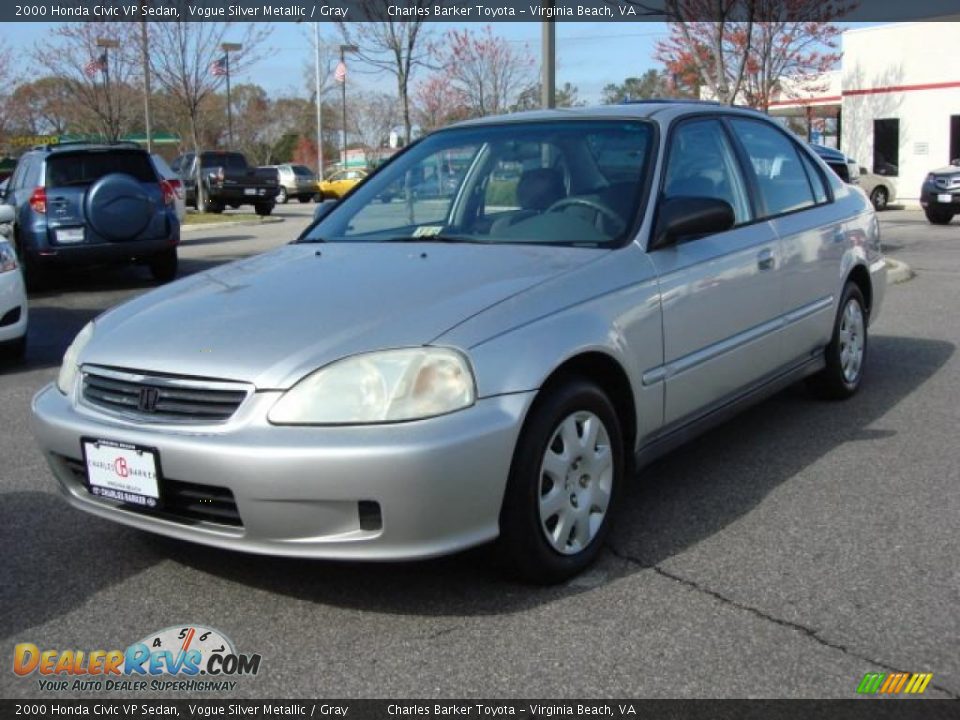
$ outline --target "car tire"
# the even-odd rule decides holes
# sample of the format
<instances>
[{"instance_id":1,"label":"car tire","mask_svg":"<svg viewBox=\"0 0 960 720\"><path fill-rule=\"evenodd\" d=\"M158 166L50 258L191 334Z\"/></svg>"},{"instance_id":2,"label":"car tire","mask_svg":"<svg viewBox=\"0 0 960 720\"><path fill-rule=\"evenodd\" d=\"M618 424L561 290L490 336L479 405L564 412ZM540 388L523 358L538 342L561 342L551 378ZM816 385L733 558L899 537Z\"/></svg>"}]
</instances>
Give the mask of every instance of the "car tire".
<instances>
[{"instance_id":1,"label":"car tire","mask_svg":"<svg viewBox=\"0 0 960 720\"><path fill-rule=\"evenodd\" d=\"M302 204L306 204L310 202L311 201L311 197L309 196L301 195L299 196L298 197L298 202Z\"/></svg>"},{"instance_id":2,"label":"car tire","mask_svg":"<svg viewBox=\"0 0 960 720\"><path fill-rule=\"evenodd\" d=\"M176 278L178 269L178 256L176 248L171 248L153 257L149 262L149 269L154 279L158 282L163 283L167 283L172 281Z\"/></svg>"},{"instance_id":3,"label":"car tire","mask_svg":"<svg viewBox=\"0 0 960 720\"><path fill-rule=\"evenodd\" d=\"M241 205L240 203L230 203L229 206L230 208L234 209L238 209L242 206Z\"/></svg>"},{"instance_id":4,"label":"car tire","mask_svg":"<svg viewBox=\"0 0 960 720\"><path fill-rule=\"evenodd\" d=\"M871 192L870 199L873 206L877 211L882 211L886 209L889 201L889 194L886 188L878 186Z\"/></svg>"},{"instance_id":5,"label":"car tire","mask_svg":"<svg viewBox=\"0 0 960 720\"><path fill-rule=\"evenodd\" d=\"M867 357L869 316L862 292L854 282L848 282L842 295L830 342L825 351L826 366L807 380L808 386L819 397L831 400L842 400L854 396L861 384Z\"/></svg>"},{"instance_id":6,"label":"car tire","mask_svg":"<svg viewBox=\"0 0 960 720\"><path fill-rule=\"evenodd\" d=\"M212 200L208 200L206 204L206 212L213 214L220 214L224 212L225 207L223 202L219 201Z\"/></svg>"},{"instance_id":7,"label":"car tire","mask_svg":"<svg viewBox=\"0 0 960 720\"><path fill-rule=\"evenodd\" d=\"M26 334L21 337L13 340L0 343L0 359L9 362L22 362L26 356L27 338Z\"/></svg>"},{"instance_id":8,"label":"car tire","mask_svg":"<svg viewBox=\"0 0 960 720\"><path fill-rule=\"evenodd\" d=\"M255 211L258 216L264 217L269 216L272 212L274 208L273 204L262 203L255 205Z\"/></svg>"},{"instance_id":9,"label":"car tire","mask_svg":"<svg viewBox=\"0 0 960 720\"><path fill-rule=\"evenodd\" d=\"M317 204L323 202L324 198L323 199L323 194L319 192L315 193L314 193L312 197L312 201Z\"/></svg>"},{"instance_id":10,"label":"car tire","mask_svg":"<svg viewBox=\"0 0 960 720\"><path fill-rule=\"evenodd\" d=\"M289 198L286 189L282 186L276 196L276 202L282 204L286 204Z\"/></svg>"},{"instance_id":11,"label":"car tire","mask_svg":"<svg viewBox=\"0 0 960 720\"><path fill-rule=\"evenodd\" d=\"M940 225L945 225L950 223L954 215L951 211L938 208L926 208L925 213L926 217L931 224Z\"/></svg>"},{"instance_id":12,"label":"car tire","mask_svg":"<svg viewBox=\"0 0 960 720\"><path fill-rule=\"evenodd\" d=\"M601 550L612 521L626 464L620 423L612 403L598 386L584 379L572 378L547 390L534 404L525 423L516 447L500 515L500 536L495 546L499 562L511 575L535 584L555 584L580 573L594 561Z\"/></svg>"}]
</instances>

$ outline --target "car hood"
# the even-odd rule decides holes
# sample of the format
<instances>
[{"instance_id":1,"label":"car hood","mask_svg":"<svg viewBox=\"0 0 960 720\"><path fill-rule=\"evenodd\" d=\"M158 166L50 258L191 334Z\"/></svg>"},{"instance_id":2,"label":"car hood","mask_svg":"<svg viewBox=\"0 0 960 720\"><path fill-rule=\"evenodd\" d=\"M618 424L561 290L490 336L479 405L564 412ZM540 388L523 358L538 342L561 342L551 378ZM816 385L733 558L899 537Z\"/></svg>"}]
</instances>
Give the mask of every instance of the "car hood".
<instances>
[{"instance_id":1,"label":"car hood","mask_svg":"<svg viewBox=\"0 0 960 720\"><path fill-rule=\"evenodd\" d=\"M940 168L931 171L929 172L935 175L960 175L960 166L948 166Z\"/></svg>"},{"instance_id":2,"label":"car hood","mask_svg":"<svg viewBox=\"0 0 960 720\"><path fill-rule=\"evenodd\" d=\"M551 246L402 243L340 243L293 245L192 276L146 294L106 313L96 321L96 331L80 362L151 372L246 381L260 389L287 388L312 370L348 355L386 348L423 345L477 313L553 277L579 267L605 254L597 250Z\"/></svg>"}]
</instances>

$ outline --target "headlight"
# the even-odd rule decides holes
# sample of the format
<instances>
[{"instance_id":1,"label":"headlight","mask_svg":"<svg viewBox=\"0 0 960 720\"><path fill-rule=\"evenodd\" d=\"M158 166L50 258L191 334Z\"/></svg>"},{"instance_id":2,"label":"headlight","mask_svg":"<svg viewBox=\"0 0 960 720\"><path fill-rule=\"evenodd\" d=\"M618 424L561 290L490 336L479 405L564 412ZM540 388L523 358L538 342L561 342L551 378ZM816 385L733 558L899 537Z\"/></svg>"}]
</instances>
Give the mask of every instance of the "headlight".
<instances>
[{"instance_id":1,"label":"headlight","mask_svg":"<svg viewBox=\"0 0 960 720\"><path fill-rule=\"evenodd\" d=\"M925 182L926 182L931 184L935 182L935 176L933 173L929 173L926 178Z\"/></svg>"},{"instance_id":2,"label":"headlight","mask_svg":"<svg viewBox=\"0 0 960 720\"><path fill-rule=\"evenodd\" d=\"M17 262L16 253L9 243L0 240L0 273L4 273L17 269Z\"/></svg>"},{"instance_id":3,"label":"headlight","mask_svg":"<svg viewBox=\"0 0 960 720\"><path fill-rule=\"evenodd\" d=\"M79 356L92 338L95 325L91 321L80 331L65 353L58 377L57 386L62 393L69 395L72 390L76 380L79 368L77 363Z\"/></svg>"},{"instance_id":4,"label":"headlight","mask_svg":"<svg viewBox=\"0 0 960 720\"><path fill-rule=\"evenodd\" d=\"M285 394L269 412L269 420L276 424L366 424L420 419L452 412L472 405L475 400L474 379L466 359L459 351L443 348L413 348L378 352L351 357L334 363L307 376Z\"/></svg>"}]
</instances>

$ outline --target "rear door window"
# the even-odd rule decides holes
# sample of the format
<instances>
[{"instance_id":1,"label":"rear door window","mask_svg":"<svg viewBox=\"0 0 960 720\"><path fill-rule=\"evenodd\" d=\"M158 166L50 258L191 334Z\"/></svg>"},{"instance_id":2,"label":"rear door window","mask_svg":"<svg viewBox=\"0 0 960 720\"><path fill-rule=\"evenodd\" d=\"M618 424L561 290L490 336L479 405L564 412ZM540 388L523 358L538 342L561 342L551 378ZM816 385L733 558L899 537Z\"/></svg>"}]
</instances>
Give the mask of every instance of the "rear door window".
<instances>
[{"instance_id":1,"label":"rear door window","mask_svg":"<svg viewBox=\"0 0 960 720\"><path fill-rule=\"evenodd\" d=\"M742 144L749 158L768 216L775 216L815 205L815 200L812 187L798 155L796 147L788 137L777 129L763 122L738 118L731 120L731 126Z\"/></svg>"},{"instance_id":2,"label":"rear door window","mask_svg":"<svg viewBox=\"0 0 960 720\"><path fill-rule=\"evenodd\" d=\"M65 153L50 156L47 160L46 187L89 186L107 174L122 173L131 176L140 182L149 183L158 181L157 175L147 154L143 152L111 150L100 152Z\"/></svg>"}]
</instances>

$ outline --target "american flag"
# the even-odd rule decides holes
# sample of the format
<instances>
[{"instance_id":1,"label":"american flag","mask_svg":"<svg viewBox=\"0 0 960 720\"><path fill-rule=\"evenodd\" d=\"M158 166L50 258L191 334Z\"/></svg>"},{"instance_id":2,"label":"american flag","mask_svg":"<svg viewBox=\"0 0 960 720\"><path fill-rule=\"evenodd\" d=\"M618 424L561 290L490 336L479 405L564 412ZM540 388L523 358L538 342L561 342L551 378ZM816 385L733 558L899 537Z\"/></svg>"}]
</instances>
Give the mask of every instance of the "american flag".
<instances>
[{"instance_id":1,"label":"american flag","mask_svg":"<svg viewBox=\"0 0 960 720\"><path fill-rule=\"evenodd\" d=\"M90 60L84 67L85 74L89 77L94 77L99 72L106 72L108 61L106 51L98 57Z\"/></svg>"},{"instance_id":2,"label":"american flag","mask_svg":"<svg viewBox=\"0 0 960 720\"><path fill-rule=\"evenodd\" d=\"M228 75L228 61L226 55L220 58L211 62L209 69L211 74L218 77Z\"/></svg>"},{"instance_id":3,"label":"american flag","mask_svg":"<svg viewBox=\"0 0 960 720\"><path fill-rule=\"evenodd\" d=\"M341 60L336 67L334 75L334 78L336 82L341 84L345 82L346 78L347 71L345 63Z\"/></svg>"}]
</instances>

